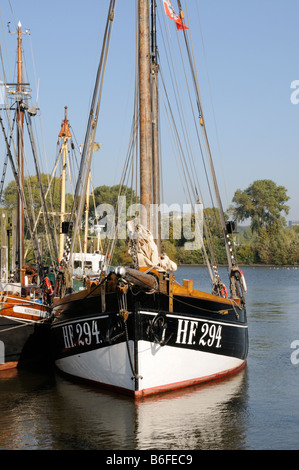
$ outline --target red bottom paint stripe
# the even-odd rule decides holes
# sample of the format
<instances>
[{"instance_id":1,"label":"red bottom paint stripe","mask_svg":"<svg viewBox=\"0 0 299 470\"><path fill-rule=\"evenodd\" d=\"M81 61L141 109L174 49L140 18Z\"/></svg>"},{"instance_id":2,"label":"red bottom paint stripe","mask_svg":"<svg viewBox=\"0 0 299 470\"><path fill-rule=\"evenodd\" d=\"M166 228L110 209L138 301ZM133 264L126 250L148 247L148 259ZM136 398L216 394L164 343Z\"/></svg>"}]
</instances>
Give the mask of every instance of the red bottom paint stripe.
<instances>
[{"instance_id":1,"label":"red bottom paint stripe","mask_svg":"<svg viewBox=\"0 0 299 470\"><path fill-rule=\"evenodd\" d=\"M16 368L18 366L18 362L16 361L14 362L9 362L2 364L0 364L0 372L3 371Z\"/></svg>"},{"instance_id":2,"label":"red bottom paint stripe","mask_svg":"<svg viewBox=\"0 0 299 470\"><path fill-rule=\"evenodd\" d=\"M188 387L221 379L237 373L243 369L247 365L245 360L239 367L225 371L225 372L220 373L209 376L203 377L196 379L188 380L183 382L179 382L156 387L133 392L136 399L141 398L142 397L165 392L169 391L173 391Z\"/></svg>"},{"instance_id":3,"label":"red bottom paint stripe","mask_svg":"<svg viewBox=\"0 0 299 470\"><path fill-rule=\"evenodd\" d=\"M232 369L226 371L221 373L196 379L188 380L183 382L179 382L151 388L138 391L131 390L111 385L82 378L79 378L70 374L64 372L58 369L58 372L63 375L67 376L71 378L76 382L87 383L91 384L99 388L101 388L133 397L136 399L141 399L145 397L171 391L175 391L181 389L218 380L235 374L242 370L247 365L245 360L239 367Z\"/></svg>"}]
</instances>

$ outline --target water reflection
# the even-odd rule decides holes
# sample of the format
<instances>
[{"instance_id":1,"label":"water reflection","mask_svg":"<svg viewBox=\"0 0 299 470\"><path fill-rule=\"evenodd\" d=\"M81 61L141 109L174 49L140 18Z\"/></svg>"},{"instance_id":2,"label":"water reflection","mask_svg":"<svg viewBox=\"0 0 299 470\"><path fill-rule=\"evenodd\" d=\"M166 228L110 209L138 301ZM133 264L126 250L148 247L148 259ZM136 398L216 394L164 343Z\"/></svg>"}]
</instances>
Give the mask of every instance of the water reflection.
<instances>
[{"instance_id":1,"label":"water reflection","mask_svg":"<svg viewBox=\"0 0 299 470\"><path fill-rule=\"evenodd\" d=\"M244 448L246 430L247 388L247 373L246 369L236 375L223 381L190 388L184 391L172 392L136 402L127 397L70 382L59 375L33 374L21 372L1 377L0 384L2 398L0 424L0 449L54 449L58 450L91 449L135 450L156 449L233 449Z\"/></svg>"},{"instance_id":2,"label":"water reflection","mask_svg":"<svg viewBox=\"0 0 299 470\"><path fill-rule=\"evenodd\" d=\"M243 448L244 435L246 431L247 383L247 372L244 370L235 376L220 382L212 383L167 395L162 395L139 403L136 407L137 432L136 439L136 449L147 449L152 445L159 449L234 449Z\"/></svg>"},{"instance_id":3,"label":"water reflection","mask_svg":"<svg viewBox=\"0 0 299 470\"><path fill-rule=\"evenodd\" d=\"M55 385L55 379L53 373L38 373L14 369L0 374L0 387L1 393L0 416L0 449L22 449L47 448L47 434L48 428L47 417L48 413L47 406L47 398ZM43 442L40 448L41 439Z\"/></svg>"},{"instance_id":4,"label":"water reflection","mask_svg":"<svg viewBox=\"0 0 299 470\"><path fill-rule=\"evenodd\" d=\"M224 381L177 392L173 392L150 398L145 399L135 403L129 398L69 383L59 377L57 381L57 391L60 410L57 424L53 419L53 415L57 414L57 402L51 421L54 430L59 425L59 435L55 434L54 448L132 449L217 449L222 448L231 449L242 448L246 423L240 419L240 414L246 410L246 371L242 371L237 375Z\"/></svg>"},{"instance_id":5,"label":"water reflection","mask_svg":"<svg viewBox=\"0 0 299 470\"><path fill-rule=\"evenodd\" d=\"M293 365L290 359L292 351L290 344L299 338L298 321L299 289L299 270L252 268L243 268L248 286L247 305L249 328L249 347L248 366L237 375L225 380L145 399L135 403L129 398L74 383L58 375L53 371L3 371L0 375L0 449L64 449L103 449L107 450L162 449L172 450L215 449L298 449L299 412L298 407L299 365ZM203 286L202 269L194 268L180 269L181 278L194 278L199 289Z\"/></svg>"}]
</instances>

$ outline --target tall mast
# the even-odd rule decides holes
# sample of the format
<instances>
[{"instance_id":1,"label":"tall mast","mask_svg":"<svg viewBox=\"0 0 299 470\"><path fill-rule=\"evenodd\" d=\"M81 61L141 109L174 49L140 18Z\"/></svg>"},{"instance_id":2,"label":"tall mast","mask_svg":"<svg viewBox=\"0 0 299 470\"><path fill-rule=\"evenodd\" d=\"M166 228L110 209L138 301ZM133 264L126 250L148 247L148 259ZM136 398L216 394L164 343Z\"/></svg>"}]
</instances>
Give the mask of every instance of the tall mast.
<instances>
[{"instance_id":1,"label":"tall mast","mask_svg":"<svg viewBox=\"0 0 299 470\"><path fill-rule=\"evenodd\" d=\"M22 82L23 84L22 61L22 41L21 24L19 21L18 26L18 47L17 80L18 85L17 88L17 138L18 160L18 166L19 182L23 191L24 177L24 156L23 152L24 142L24 110L22 100L23 89ZM18 226L17 237L17 257L19 268L19 280L23 285L25 280L24 261L24 208L23 201L19 192L17 210L17 222Z\"/></svg>"},{"instance_id":2,"label":"tall mast","mask_svg":"<svg viewBox=\"0 0 299 470\"><path fill-rule=\"evenodd\" d=\"M65 106L65 118L62 123L61 130L58 137L64 140L61 147L62 155L62 166L61 189L61 196L60 217L60 221L59 244L59 259L61 260L63 256L65 237L65 235L62 229L63 222L65 221L65 206L66 184L66 163L67 157L68 141L72 136L69 127L67 117L67 106Z\"/></svg>"},{"instance_id":3,"label":"tall mast","mask_svg":"<svg viewBox=\"0 0 299 470\"><path fill-rule=\"evenodd\" d=\"M85 200L90 173L90 169L94 146L94 142L98 121L103 83L108 51L114 16L115 0L110 0L110 4L106 24L104 36L104 40L99 64L96 79L90 110L81 159L78 178L76 186L73 205L71 215L69 222L68 238L69 240L65 248L64 255L62 262L63 266L67 265L73 254L75 241L80 225L86 198ZM73 228L73 237L72 235Z\"/></svg>"},{"instance_id":4,"label":"tall mast","mask_svg":"<svg viewBox=\"0 0 299 470\"><path fill-rule=\"evenodd\" d=\"M156 26L156 2L153 0L151 3L151 63L152 107L152 147L153 181L153 193L154 215L154 236L159 252L161 249L161 230L159 206L160 206L160 170L159 166L160 162L159 155L159 112L158 89L158 72L159 68L157 60Z\"/></svg>"},{"instance_id":5,"label":"tall mast","mask_svg":"<svg viewBox=\"0 0 299 470\"><path fill-rule=\"evenodd\" d=\"M151 122L151 101L150 78L150 37L149 14L149 0L139 0L138 5L138 27L139 25L138 40L139 72L139 110L140 142L140 188L141 216L140 220L142 225L149 229L150 227L150 208L152 201L152 149Z\"/></svg>"},{"instance_id":6,"label":"tall mast","mask_svg":"<svg viewBox=\"0 0 299 470\"><path fill-rule=\"evenodd\" d=\"M83 253L86 254L87 252L88 231L89 227L88 216L89 218L89 200L90 180L90 174L88 180L87 184L86 195L85 214L85 219L84 236L83 249Z\"/></svg>"}]
</instances>

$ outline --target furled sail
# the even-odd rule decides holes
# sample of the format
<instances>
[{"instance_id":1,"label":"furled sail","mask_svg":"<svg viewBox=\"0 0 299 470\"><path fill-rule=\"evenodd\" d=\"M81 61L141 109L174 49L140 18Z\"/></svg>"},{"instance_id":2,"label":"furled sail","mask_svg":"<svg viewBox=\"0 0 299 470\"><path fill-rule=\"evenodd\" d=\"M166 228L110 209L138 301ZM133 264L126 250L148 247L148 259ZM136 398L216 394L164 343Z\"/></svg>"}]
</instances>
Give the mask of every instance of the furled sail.
<instances>
[{"instance_id":1,"label":"furled sail","mask_svg":"<svg viewBox=\"0 0 299 470\"><path fill-rule=\"evenodd\" d=\"M132 221L127 222L128 233L130 241L128 251L130 255L137 263L138 267L154 267L159 270L168 271L177 271L177 264L171 260L166 254L159 255L158 248L154 240L152 233L141 224L136 224Z\"/></svg>"}]
</instances>

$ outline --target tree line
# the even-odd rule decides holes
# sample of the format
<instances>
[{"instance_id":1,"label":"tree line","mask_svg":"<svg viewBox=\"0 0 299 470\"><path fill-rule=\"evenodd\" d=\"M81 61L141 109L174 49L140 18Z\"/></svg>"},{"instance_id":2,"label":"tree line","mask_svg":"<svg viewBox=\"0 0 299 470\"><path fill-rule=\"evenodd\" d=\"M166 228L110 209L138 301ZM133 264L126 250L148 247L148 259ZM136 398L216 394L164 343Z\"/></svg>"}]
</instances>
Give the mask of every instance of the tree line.
<instances>
[{"instance_id":1,"label":"tree line","mask_svg":"<svg viewBox=\"0 0 299 470\"><path fill-rule=\"evenodd\" d=\"M231 218L239 223L237 233L232 235L234 249L236 258L239 264L249 264L294 265L299 264L299 226L292 226L288 227L285 217L289 212L287 189L283 186L279 186L271 180L256 180L244 190L236 190L232 202L225 215L227 219ZM217 251L217 257L219 264L226 264L225 250L219 234L221 229L219 222L212 234L214 238ZM179 251L177 261L181 263L203 263L201 252L185 254ZM207 209L207 213L211 210Z\"/></svg>"},{"instance_id":2,"label":"tree line","mask_svg":"<svg viewBox=\"0 0 299 470\"><path fill-rule=\"evenodd\" d=\"M226 212L225 216L227 220L235 220L238 226L237 233L232 233L231 238L235 256L239 264L257 264L294 265L299 264L299 226L288 227L285 218L289 211L287 189L269 180L256 180L244 190L236 189L231 205ZM170 258L179 264L203 264L204 260L201 249L188 251L184 246L186 241L183 235L179 239L172 236L172 226L170 221L169 239L162 240L163 248ZM90 197L90 221L95 220L95 208L101 204L108 204L115 205L120 194L127 196L127 205L138 202L135 192L125 186L120 193L120 185L110 187L106 186L98 186ZM209 227L216 259L219 264L226 264L227 260L218 210L214 208L205 208L204 217ZM14 180L6 188L3 193L2 206L4 210L12 211L16 208L17 192ZM116 240L114 253L113 264L130 263L125 240ZM50 192L51 198L51 213L60 212L60 188L59 179L55 179L53 188ZM36 181L30 180L32 190L31 196L31 209L37 212L40 206L39 201L39 192ZM94 245L94 236L90 233L89 242L89 249L92 250ZM43 183L46 189L49 180L47 175L43 175ZM67 194L68 207L70 208L72 203L72 196Z\"/></svg>"}]
</instances>

